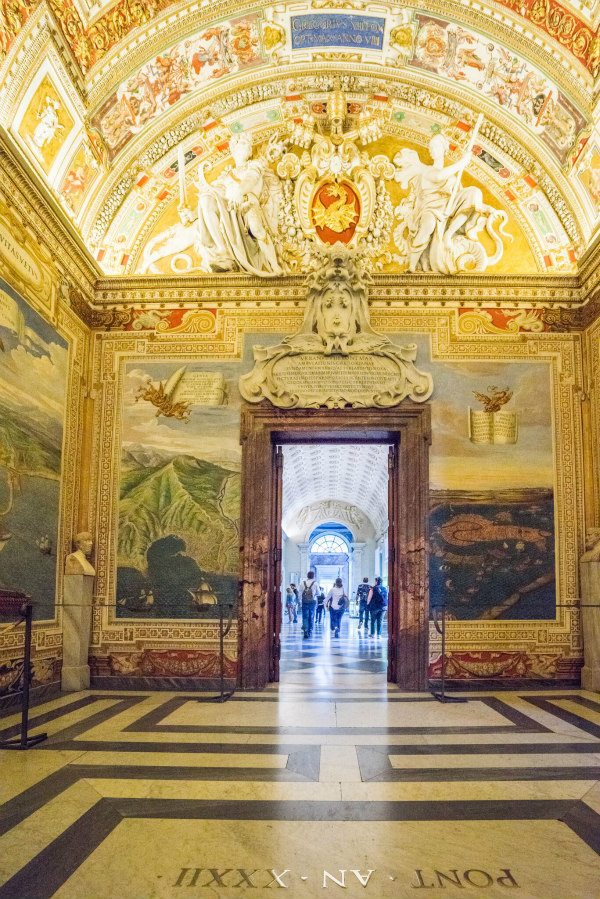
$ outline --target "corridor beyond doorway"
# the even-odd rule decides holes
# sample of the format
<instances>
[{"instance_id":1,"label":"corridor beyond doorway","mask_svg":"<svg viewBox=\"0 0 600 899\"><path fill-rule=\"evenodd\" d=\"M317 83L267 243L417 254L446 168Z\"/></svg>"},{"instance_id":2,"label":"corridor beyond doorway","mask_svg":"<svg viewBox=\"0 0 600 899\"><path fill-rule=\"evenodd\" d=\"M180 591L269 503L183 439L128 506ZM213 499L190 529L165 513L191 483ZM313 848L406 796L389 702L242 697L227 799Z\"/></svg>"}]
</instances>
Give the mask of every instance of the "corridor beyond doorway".
<instances>
[{"instance_id":1,"label":"corridor beyond doorway","mask_svg":"<svg viewBox=\"0 0 600 899\"><path fill-rule=\"evenodd\" d=\"M387 611L383 613L380 635L375 620L373 638L362 620L359 585L373 585L377 577L386 588L388 576L388 445L384 443L315 443L283 444L282 560L281 583L281 647L280 678L283 683L315 689L349 684L352 689L385 685L387 666ZM304 636L302 624L302 585L308 571L314 571L318 595L327 602L330 590L339 577L347 598L338 637L332 628L327 607L317 615L309 636ZM290 585L296 585L297 597L291 596ZM298 600L295 608L290 607L291 598Z\"/></svg>"},{"instance_id":2,"label":"corridor beyond doorway","mask_svg":"<svg viewBox=\"0 0 600 899\"><path fill-rule=\"evenodd\" d=\"M280 684L286 687L303 687L309 692L347 687L355 691L370 690L374 688L386 689L387 651L387 622L383 624L381 638L372 638L358 630L357 620L344 615L339 638L333 636L326 618L321 626L317 624L311 638L304 640L301 626L283 620L281 636Z\"/></svg>"}]
</instances>

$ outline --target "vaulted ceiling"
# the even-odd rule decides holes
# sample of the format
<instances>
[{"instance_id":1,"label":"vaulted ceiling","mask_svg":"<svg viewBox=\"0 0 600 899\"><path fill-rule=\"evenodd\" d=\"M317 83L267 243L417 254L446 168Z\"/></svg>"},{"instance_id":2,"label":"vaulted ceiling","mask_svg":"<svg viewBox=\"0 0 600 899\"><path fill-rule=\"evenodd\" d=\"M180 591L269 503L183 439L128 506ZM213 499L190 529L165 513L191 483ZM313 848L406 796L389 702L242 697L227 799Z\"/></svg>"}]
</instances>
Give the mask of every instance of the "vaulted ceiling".
<instances>
[{"instance_id":1,"label":"vaulted ceiling","mask_svg":"<svg viewBox=\"0 0 600 899\"><path fill-rule=\"evenodd\" d=\"M288 535L302 539L318 524L334 520L347 525L354 535L364 534L366 522L371 524L374 536L378 536L387 528L388 510L388 447L380 444L306 444L284 446L283 509L283 528Z\"/></svg>"},{"instance_id":2,"label":"vaulted ceiling","mask_svg":"<svg viewBox=\"0 0 600 899\"><path fill-rule=\"evenodd\" d=\"M228 162L228 140L234 133L251 132L257 152L308 117L319 120L335 82L345 89L350 115L375 108L383 129L365 151L392 159L400 148L413 148L428 162L427 142L440 130L450 139L452 158L461 153L479 115L483 116L464 181L480 187L487 202L506 211L512 245L492 273L570 272L600 229L599 1L557 2L553 0L428 0L411 6L378 0L297 0L275 4L215 0L200 2L89 2L85 0L7 0L0 15L0 123L35 176L44 182L102 271L111 274L178 273L202 268L192 240L182 250L179 205L194 208L198 167L215 174ZM377 262L383 270L398 270L389 251ZM394 203L402 199L397 184L387 183ZM167 249L155 263L151 250L158 246ZM179 168L187 174L182 198Z\"/></svg>"}]
</instances>

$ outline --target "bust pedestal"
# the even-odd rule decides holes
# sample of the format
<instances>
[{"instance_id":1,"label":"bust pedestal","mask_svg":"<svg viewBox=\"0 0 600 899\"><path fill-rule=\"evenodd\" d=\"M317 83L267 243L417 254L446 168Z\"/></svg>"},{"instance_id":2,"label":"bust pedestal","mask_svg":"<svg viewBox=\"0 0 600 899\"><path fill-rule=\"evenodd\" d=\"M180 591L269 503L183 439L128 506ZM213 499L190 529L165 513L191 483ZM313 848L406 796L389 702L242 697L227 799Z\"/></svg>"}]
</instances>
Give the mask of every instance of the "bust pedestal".
<instances>
[{"instance_id":1,"label":"bust pedestal","mask_svg":"<svg viewBox=\"0 0 600 899\"><path fill-rule=\"evenodd\" d=\"M580 565L581 595L583 608L581 610L584 650L584 665L581 676L582 687L587 690L600 692L600 561L591 561L581 560Z\"/></svg>"},{"instance_id":2,"label":"bust pedestal","mask_svg":"<svg viewBox=\"0 0 600 899\"><path fill-rule=\"evenodd\" d=\"M88 689L90 685L90 673L88 658L91 630L92 602L94 579L92 574L69 574L64 577L63 604L63 663L61 679L61 691L76 691Z\"/></svg>"}]
</instances>

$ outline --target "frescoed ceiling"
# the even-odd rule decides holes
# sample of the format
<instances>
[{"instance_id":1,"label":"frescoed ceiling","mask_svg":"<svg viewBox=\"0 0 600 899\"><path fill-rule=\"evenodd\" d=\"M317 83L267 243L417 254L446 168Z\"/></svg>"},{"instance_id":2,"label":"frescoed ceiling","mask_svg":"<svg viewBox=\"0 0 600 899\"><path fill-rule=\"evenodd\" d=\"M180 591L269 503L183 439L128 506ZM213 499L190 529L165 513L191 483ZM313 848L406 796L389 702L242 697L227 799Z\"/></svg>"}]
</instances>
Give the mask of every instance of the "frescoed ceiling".
<instances>
[{"instance_id":1,"label":"frescoed ceiling","mask_svg":"<svg viewBox=\"0 0 600 899\"><path fill-rule=\"evenodd\" d=\"M0 122L30 167L47 186L105 274L116 275L202 272L193 223L199 166L210 181L230 163L229 138L243 132L252 134L255 154L264 153L295 128L300 137L295 152L302 161L301 131L307 120L318 125L327 112L328 97L337 85L345 91L349 119L376 116L379 131L363 144L367 156L393 158L402 149L414 150L424 164L429 162L428 141L440 131L450 140L449 162L456 161L469 146L471 155L462 183L480 188L485 202L506 214L506 252L485 270L494 275L575 272L578 259L600 231L600 36L600 3L589 0L559 4L551 0L489 0L485 3L432 0L410 6L381 0L298 0L273 4L212 0L203 2L68 0L5 0L0 17ZM381 271L404 271L394 244L392 227L390 241L374 263ZM383 178L395 209L405 196L396 179ZM494 258L493 238L481 237L487 254Z\"/></svg>"}]
</instances>

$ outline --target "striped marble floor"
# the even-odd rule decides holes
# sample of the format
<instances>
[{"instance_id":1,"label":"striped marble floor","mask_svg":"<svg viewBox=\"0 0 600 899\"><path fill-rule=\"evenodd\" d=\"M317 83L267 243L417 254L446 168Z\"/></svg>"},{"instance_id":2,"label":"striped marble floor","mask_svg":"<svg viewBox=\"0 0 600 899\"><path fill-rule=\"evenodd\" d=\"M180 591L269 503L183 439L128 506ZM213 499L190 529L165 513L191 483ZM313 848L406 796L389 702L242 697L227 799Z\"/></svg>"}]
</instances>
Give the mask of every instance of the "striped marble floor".
<instances>
[{"instance_id":1,"label":"striped marble floor","mask_svg":"<svg viewBox=\"0 0 600 899\"><path fill-rule=\"evenodd\" d=\"M33 730L45 729L50 738L27 753L0 751L0 899L116 899L170 899L174 897L345 897L426 897L517 897L521 899L594 899L600 895L600 696L576 690L463 693L468 702L442 705L428 694L404 694L385 683L385 641L357 636L355 622L346 622L337 641L323 627L303 641L296 626L283 624L282 683L261 693L240 693L222 705L200 694L92 691L65 695L36 707L32 713ZM0 739L16 732L19 716L11 713L0 721Z\"/></svg>"}]
</instances>

